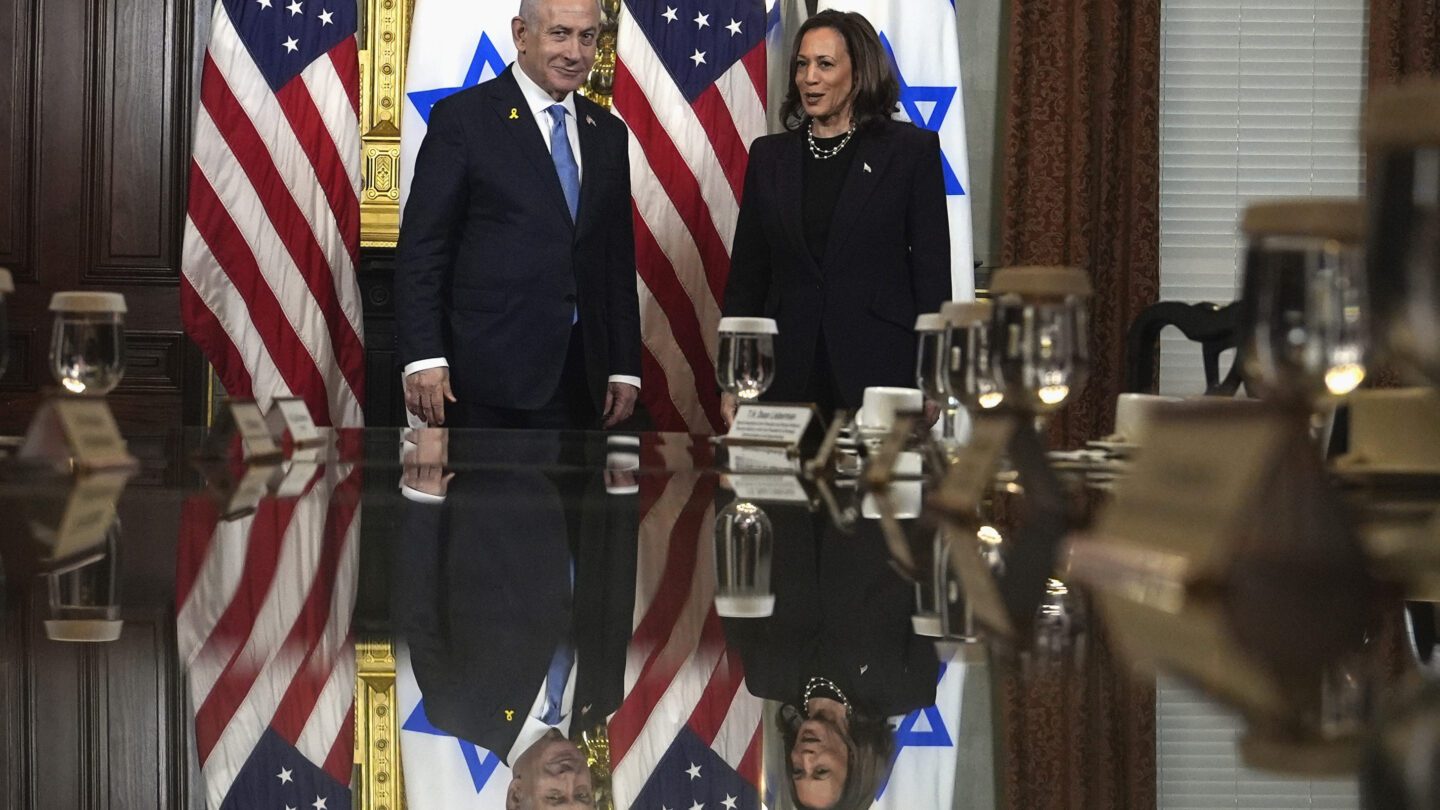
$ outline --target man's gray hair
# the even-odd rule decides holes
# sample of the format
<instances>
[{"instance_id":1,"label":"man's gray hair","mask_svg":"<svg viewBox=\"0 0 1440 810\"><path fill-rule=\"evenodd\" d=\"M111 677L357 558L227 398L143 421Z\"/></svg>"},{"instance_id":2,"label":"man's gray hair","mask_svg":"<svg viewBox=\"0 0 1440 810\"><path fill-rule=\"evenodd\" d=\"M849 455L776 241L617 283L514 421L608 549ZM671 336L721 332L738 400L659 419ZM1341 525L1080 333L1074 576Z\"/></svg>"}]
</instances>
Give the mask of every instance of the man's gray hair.
<instances>
[{"instance_id":1,"label":"man's gray hair","mask_svg":"<svg viewBox=\"0 0 1440 810\"><path fill-rule=\"evenodd\" d=\"M517 16L523 19L527 26L534 27L538 27L540 23L539 9L541 4L546 0L521 0L519 8L517 12ZM603 8L600 8L600 0L595 0L597 6L600 10L602 19L603 19Z\"/></svg>"}]
</instances>

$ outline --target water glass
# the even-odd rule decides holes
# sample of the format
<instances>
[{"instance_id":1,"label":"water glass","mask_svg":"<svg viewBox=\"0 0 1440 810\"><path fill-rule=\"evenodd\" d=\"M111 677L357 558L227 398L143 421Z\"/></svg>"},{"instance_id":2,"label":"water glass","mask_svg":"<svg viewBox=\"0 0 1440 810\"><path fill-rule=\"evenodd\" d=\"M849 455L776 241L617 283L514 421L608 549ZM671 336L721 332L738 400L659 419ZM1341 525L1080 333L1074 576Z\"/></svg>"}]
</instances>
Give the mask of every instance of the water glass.
<instances>
[{"instance_id":1,"label":"water glass","mask_svg":"<svg viewBox=\"0 0 1440 810\"><path fill-rule=\"evenodd\" d=\"M1378 347L1405 366L1440 385L1440 81L1422 79L1373 92L1366 112L1365 139L1371 172L1367 192L1369 203L1368 278L1372 333Z\"/></svg>"},{"instance_id":2,"label":"water glass","mask_svg":"<svg viewBox=\"0 0 1440 810\"><path fill-rule=\"evenodd\" d=\"M126 305L122 294L103 292L60 292L54 294L49 307L54 316L49 353L51 373L66 392L79 395L102 396L115 388L122 379L125 369L124 346L124 320Z\"/></svg>"},{"instance_id":3,"label":"water glass","mask_svg":"<svg viewBox=\"0 0 1440 810\"><path fill-rule=\"evenodd\" d=\"M1357 389L1366 374L1368 340L1365 263L1362 247L1363 209L1357 200L1308 200L1264 202L1249 207L1241 226L1249 238L1241 303L1241 365L1249 389L1268 399L1309 409Z\"/></svg>"},{"instance_id":4,"label":"water glass","mask_svg":"<svg viewBox=\"0 0 1440 810\"><path fill-rule=\"evenodd\" d=\"M722 390L744 401L755 400L769 388L775 377L774 337L778 332L775 320L767 318L727 317L721 319L719 326L719 348L716 368L717 380Z\"/></svg>"},{"instance_id":5,"label":"water glass","mask_svg":"<svg viewBox=\"0 0 1440 810\"><path fill-rule=\"evenodd\" d=\"M716 516L715 528L717 590L715 601L718 614L727 618L756 618L770 616L773 611L775 598L771 590L770 577L773 554L774 531L770 519L760 507L748 501L741 500L730 503Z\"/></svg>"},{"instance_id":6,"label":"water glass","mask_svg":"<svg viewBox=\"0 0 1440 810\"><path fill-rule=\"evenodd\" d=\"M991 352L1006 404L1022 412L1042 416L1056 412L1082 387L1088 375L1088 299L1092 290L1087 276L1080 269L1064 267L1017 267L998 270L993 278L994 312L992 320Z\"/></svg>"},{"instance_id":7,"label":"water glass","mask_svg":"<svg viewBox=\"0 0 1440 810\"><path fill-rule=\"evenodd\" d=\"M994 366L991 345L993 306L990 301L981 300L972 302L948 302L940 309L948 329L945 364L946 387L949 393L973 414L998 407L1005 398Z\"/></svg>"}]
</instances>

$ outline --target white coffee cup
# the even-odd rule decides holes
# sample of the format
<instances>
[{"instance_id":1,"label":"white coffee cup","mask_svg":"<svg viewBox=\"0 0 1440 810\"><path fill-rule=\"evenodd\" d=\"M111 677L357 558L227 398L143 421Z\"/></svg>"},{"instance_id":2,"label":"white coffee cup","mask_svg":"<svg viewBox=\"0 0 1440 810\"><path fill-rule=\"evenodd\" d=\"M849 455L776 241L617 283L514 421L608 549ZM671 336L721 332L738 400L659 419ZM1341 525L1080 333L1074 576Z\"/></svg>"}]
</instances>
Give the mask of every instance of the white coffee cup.
<instances>
[{"instance_id":1,"label":"white coffee cup","mask_svg":"<svg viewBox=\"0 0 1440 810\"><path fill-rule=\"evenodd\" d=\"M1116 407L1115 432L1112 439L1132 444L1138 444L1147 424L1157 407L1167 403L1181 402L1181 398L1139 393L1122 393L1117 396Z\"/></svg>"},{"instance_id":2,"label":"white coffee cup","mask_svg":"<svg viewBox=\"0 0 1440 810\"><path fill-rule=\"evenodd\" d=\"M894 511L894 517L898 519L912 519L920 516L923 498L923 483L918 480L890 482L887 492ZM918 452L904 451L897 455L892 474L896 476L912 477L919 476L922 471L922 458ZM881 517L881 512L874 496L867 493L861 500L861 515L867 519L877 519Z\"/></svg>"},{"instance_id":3,"label":"white coffee cup","mask_svg":"<svg viewBox=\"0 0 1440 810\"><path fill-rule=\"evenodd\" d=\"M912 388L873 386L864 388L862 406L857 418L860 428L869 431L887 431L893 428L898 413L920 411L923 406L923 393L918 389Z\"/></svg>"}]
</instances>

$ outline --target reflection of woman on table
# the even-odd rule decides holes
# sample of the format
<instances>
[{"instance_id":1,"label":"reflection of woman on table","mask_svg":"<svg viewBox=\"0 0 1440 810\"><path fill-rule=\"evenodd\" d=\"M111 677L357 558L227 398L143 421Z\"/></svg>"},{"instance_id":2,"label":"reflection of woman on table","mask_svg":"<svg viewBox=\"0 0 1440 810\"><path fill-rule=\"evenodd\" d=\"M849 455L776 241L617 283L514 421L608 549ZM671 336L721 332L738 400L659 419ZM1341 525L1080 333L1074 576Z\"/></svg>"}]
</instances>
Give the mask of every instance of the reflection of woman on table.
<instances>
[{"instance_id":1,"label":"reflection of woman on table","mask_svg":"<svg viewBox=\"0 0 1440 810\"><path fill-rule=\"evenodd\" d=\"M936 311L950 295L950 251L946 200L938 135L893 119L899 88L874 28L858 13L826 11L809 18L798 32L791 60L794 75L781 112L789 132L759 138L752 144L723 308L726 316L764 316L777 320L776 373L767 400L815 402L827 416L837 408L856 409L866 386L913 386L916 348L913 328L917 314ZM727 394L721 406L728 424L733 418L736 400Z\"/></svg>"},{"instance_id":2,"label":"reflection of woman on table","mask_svg":"<svg viewBox=\"0 0 1440 810\"><path fill-rule=\"evenodd\" d=\"M748 689L755 695L784 703L776 719L789 754L792 793L798 806L809 808L869 807L889 765L894 739L886 719L935 704L939 667L932 642L912 632L913 589L892 570L877 521L861 520L853 536L845 534L802 508L765 505L776 534L772 578L776 601L770 618L726 620L727 641L742 652Z\"/></svg>"}]
</instances>

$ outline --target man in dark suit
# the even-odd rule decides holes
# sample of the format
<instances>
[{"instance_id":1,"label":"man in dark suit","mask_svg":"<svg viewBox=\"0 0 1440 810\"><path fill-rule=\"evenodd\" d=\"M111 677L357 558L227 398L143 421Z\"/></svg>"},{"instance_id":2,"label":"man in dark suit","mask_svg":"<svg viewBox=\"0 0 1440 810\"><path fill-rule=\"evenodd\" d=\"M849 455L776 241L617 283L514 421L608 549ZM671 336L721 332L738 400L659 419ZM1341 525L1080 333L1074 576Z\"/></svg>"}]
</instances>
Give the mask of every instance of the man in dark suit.
<instances>
[{"instance_id":1,"label":"man in dark suit","mask_svg":"<svg viewBox=\"0 0 1440 810\"><path fill-rule=\"evenodd\" d=\"M395 284L398 346L404 369L406 409L429 424L471 427L570 428L611 427L631 415L640 385L640 338L625 126L605 110L576 94L594 63L600 16L597 0L523 0L511 27L518 58L501 76L443 100L434 107L418 157L400 236Z\"/></svg>"}]
</instances>

